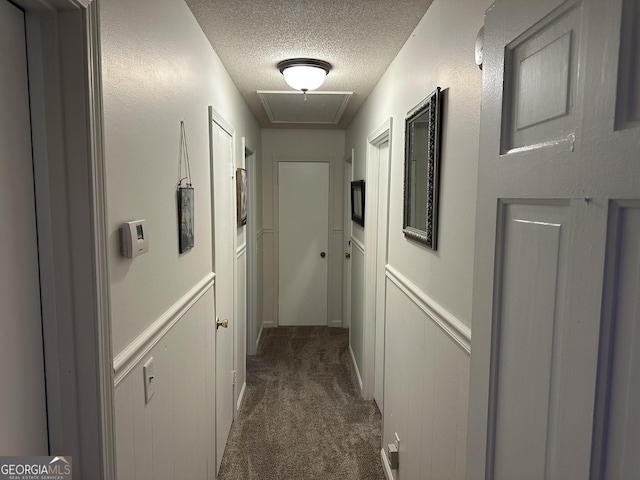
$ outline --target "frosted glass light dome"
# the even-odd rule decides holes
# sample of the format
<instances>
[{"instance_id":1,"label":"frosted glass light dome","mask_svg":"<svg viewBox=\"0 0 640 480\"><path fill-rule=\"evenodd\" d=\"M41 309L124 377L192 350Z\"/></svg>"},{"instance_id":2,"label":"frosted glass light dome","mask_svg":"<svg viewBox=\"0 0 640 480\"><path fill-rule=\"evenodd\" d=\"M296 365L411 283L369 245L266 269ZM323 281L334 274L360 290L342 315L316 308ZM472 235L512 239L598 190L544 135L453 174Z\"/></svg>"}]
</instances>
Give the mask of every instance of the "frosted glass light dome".
<instances>
[{"instance_id":1,"label":"frosted glass light dome","mask_svg":"<svg viewBox=\"0 0 640 480\"><path fill-rule=\"evenodd\" d=\"M278 68L283 75L288 85L294 89L304 92L314 90L321 86L326 76L331 69L331 65L323 61L312 59L290 59L279 63Z\"/></svg>"}]
</instances>

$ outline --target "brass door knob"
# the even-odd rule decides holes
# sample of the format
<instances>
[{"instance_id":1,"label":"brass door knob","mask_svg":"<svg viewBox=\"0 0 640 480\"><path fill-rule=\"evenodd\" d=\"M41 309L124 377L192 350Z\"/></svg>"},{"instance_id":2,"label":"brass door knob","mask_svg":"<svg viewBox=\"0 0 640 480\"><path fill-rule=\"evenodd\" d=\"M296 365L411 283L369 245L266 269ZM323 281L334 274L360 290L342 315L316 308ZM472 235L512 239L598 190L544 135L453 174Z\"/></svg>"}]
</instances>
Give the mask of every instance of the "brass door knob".
<instances>
[{"instance_id":1,"label":"brass door knob","mask_svg":"<svg viewBox=\"0 0 640 480\"><path fill-rule=\"evenodd\" d=\"M222 320L218 319L216 321L216 329L218 329L220 327L227 328L228 326L228 320L226 319Z\"/></svg>"}]
</instances>

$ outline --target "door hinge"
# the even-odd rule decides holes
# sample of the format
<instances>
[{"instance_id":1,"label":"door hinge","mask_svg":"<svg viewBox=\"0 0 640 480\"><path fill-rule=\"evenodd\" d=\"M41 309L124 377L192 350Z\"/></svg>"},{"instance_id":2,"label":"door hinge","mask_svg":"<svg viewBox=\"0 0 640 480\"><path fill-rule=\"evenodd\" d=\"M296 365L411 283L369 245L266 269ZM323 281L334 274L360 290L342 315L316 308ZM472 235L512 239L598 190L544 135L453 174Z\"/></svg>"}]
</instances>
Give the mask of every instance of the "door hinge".
<instances>
[{"instance_id":1,"label":"door hinge","mask_svg":"<svg viewBox=\"0 0 640 480\"><path fill-rule=\"evenodd\" d=\"M237 371L233 370L235 371L232 371L232 385L236 385L237 379Z\"/></svg>"}]
</instances>

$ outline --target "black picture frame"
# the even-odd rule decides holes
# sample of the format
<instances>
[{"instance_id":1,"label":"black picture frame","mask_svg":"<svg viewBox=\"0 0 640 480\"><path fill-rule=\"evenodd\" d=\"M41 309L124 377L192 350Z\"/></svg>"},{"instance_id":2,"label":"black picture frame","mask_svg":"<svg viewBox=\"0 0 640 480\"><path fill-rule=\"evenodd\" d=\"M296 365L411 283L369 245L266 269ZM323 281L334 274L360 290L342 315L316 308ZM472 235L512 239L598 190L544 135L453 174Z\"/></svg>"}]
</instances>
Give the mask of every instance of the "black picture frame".
<instances>
[{"instance_id":1,"label":"black picture frame","mask_svg":"<svg viewBox=\"0 0 640 480\"><path fill-rule=\"evenodd\" d=\"M433 250L437 250L439 191L440 154L442 111L442 100L441 87L437 88L408 113L405 122L405 155L403 215L403 232L406 238L416 241Z\"/></svg>"},{"instance_id":2,"label":"black picture frame","mask_svg":"<svg viewBox=\"0 0 640 480\"><path fill-rule=\"evenodd\" d=\"M236 189L237 211L237 227L239 228L247 224L247 197L248 193L247 180L247 171L243 168L237 168L236 173Z\"/></svg>"},{"instance_id":3,"label":"black picture frame","mask_svg":"<svg viewBox=\"0 0 640 480\"><path fill-rule=\"evenodd\" d=\"M177 193L178 213L179 247L179 253L184 253L193 248L194 244L194 189L191 187L179 187Z\"/></svg>"},{"instance_id":4,"label":"black picture frame","mask_svg":"<svg viewBox=\"0 0 640 480\"><path fill-rule=\"evenodd\" d=\"M351 217L352 221L364 227L365 201L365 184L364 180L351 181Z\"/></svg>"}]
</instances>

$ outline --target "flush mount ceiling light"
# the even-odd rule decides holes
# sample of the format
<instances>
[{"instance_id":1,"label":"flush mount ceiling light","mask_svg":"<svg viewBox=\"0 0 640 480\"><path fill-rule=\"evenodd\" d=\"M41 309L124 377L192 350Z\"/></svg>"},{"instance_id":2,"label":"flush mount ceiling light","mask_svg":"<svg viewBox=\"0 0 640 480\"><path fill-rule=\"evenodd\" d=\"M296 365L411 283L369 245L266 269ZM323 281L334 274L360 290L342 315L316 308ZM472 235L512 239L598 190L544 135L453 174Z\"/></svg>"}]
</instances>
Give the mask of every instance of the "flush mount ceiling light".
<instances>
[{"instance_id":1,"label":"flush mount ceiling light","mask_svg":"<svg viewBox=\"0 0 640 480\"><path fill-rule=\"evenodd\" d=\"M284 77L288 85L294 89L301 90L304 94L308 91L314 90L321 86L332 67L330 63L320 60L305 58L298 58L294 59L289 59L278 63L277 67Z\"/></svg>"}]
</instances>

